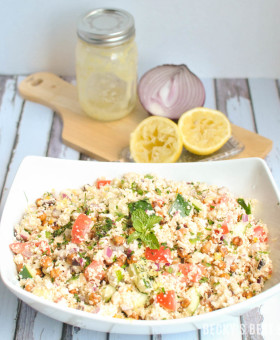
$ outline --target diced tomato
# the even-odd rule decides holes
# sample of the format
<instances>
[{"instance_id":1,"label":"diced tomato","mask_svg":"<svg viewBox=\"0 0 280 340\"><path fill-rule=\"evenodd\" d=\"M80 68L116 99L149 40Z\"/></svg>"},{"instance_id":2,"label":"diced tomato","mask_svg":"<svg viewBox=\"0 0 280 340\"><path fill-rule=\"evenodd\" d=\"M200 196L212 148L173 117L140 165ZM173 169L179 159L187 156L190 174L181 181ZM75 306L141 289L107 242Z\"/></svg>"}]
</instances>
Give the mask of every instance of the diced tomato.
<instances>
[{"instance_id":1,"label":"diced tomato","mask_svg":"<svg viewBox=\"0 0 280 340\"><path fill-rule=\"evenodd\" d=\"M226 234L230 232L229 231L227 224L223 224L221 228L222 228L222 234Z\"/></svg>"},{"instance_id":2,"label":"diced tomato","mask_svg":"<svg viewBox=\"0 0 280 340\"><path fill-rule=\"evenodd\" d=\"M84 241L87 234L90 231L91 227L91 220L88 216L84 214L80 214L74 223L71 234L71 239L73 243L79 244Z\"/></svg>"},{"instance_id":3,"label":"diced tomato","mask_svg":"<svg viewBox=\"0 0 280 340\"><path fill-rule=\"evenodd\" d=\"M46 254L50 254L50 248L48 242L43 240L44 241L32 242L26 242L24 243L20 242L16 242L9 245L10 249L16 254L20 254L24 256L25 257L30 258L33 254L35 247L38 247L42 253L46 252Z\"/></svg>"},{"instance_id":4,"label":"diced tomato","mask_svg":"<svg viewBox=\"0 0 280 340\"><path fill-rule=\"evenodd\" d=\"M145 251L145 256L147 260L149 260L153 261L157 263L166 263L170 262L171 258L171 253L170 249L163 246L162 246L158 249L150 249L148 246Z\"/></svg>"},{"instance_id":5,"label":"diced tomato","mask_svg":"<svg viewBox=\"0 0 280 340\"><path fill-rule=\"evenodd\" d=\"M84 274L87 281L99 281L104 277L105 273L103 267L104 267L103 262L93 260L90 265L86 267Z\"/></svg>"},{"instance_id":6,"label":"diced tomato","mask_svg":"<svg viewBox=\"0 0 280 340\"><path fill-rule=\"evenodd\" d=\"M97 188L99 189L104 186L111 183L111 180L98 180L96 183Z\"/></svg>"},{"instance_id":7,"label":"diced tomato","mask_svg":"<svg viewBox=\"0 0 280 340\"><path fill-rule=\"evenodd\" d=\"M185 280L193 282L198 282L201 278L205 269L203 266L190 263L185 263L183 264L179 264L179 268L183 275Z\"/></svg>"},{"instance_id":8,"label":"diced tomato","mask_svg":"<svg viewBox=\"0 0 280 340\"><path fill-rule=\"evenodd\" d=\"M258 226L254 228L254 233L257 238L258 236L259 241L262 242L267 242L268 238L267 239L267 235L263 228L264 227Z\"/></svg>"},{"instance_id":9,"label":"diced tomato","mask_svg":"<svg viewBox=\"0 0 280 340\"><path fill-rule=\"evenodd\" d=\"M16 254L20 254L26 257L31 257L32 255L32 253L30 249L31 247L31 243L29 242L24 243L20 242L16 242L9 245L9 246L12 252Z\"/></svg>"},{"instance_id":10,"label":"diced tomato","mask_svg":"<svg viewBox=\"0 0 280 340\"><path fill-rule=\"evenodd\" d=\"M174 290L171 290L164 293L161 293L157 294L156 299L157 302L163 307L169 310L174 311L176 310L176 295Z\"/></svg>"}]
</instances>

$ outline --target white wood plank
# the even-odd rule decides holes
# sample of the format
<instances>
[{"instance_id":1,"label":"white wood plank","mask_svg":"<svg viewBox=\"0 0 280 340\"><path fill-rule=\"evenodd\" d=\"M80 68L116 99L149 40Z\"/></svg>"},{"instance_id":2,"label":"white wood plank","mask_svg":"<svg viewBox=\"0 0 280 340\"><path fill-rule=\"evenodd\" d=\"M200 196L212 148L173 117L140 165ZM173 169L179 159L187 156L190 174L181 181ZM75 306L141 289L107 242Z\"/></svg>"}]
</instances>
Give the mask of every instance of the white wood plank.
<instances>
[{"instance_id":1,"label":"white wood plank","mask_svg":"<svg viewBox=\"0 0 280 340\"><path fill-rule=\"evenodd\" d=\"M173 334L169 334L163 335L161 337L162 340L198 340L199 338L199 332L197 331L191 331L189 332Z\"/></svg>"},{"instance_id":2,"label":"white wood plank","mask_svg":"<svg viewBox=\"0 0 280 340\"><path fill-rule=\"evenodd\" d=\"M201 79L205 89L206 96L205 100L204 107L212 109L216 109L216 104L215 87L214 80L209 78L203 78L205 79Z\"/></svg>"},{"instance_id":3,"label":"white wood plank","mask_svg":"<svg viewBox=\"0 0 280 340\"><path fill-rule=\"evenodd\" d=\"M220 79L216 81L217 99L218 107L222 112L226 114L231 122L246 129L251 131L255 131L255 124L247 82L245 79Z\"/></svg>"},{"instance_id":4,"label":"white wood plank","mask_svg":"<svg viewBox=\"0 0 280 340\"><path fill-rule=\"evenodd\" d=\"M78 160L80 157L80 153L77 151L67 146L63 143L61 138L62 130L63 123L59 116L55 114L53 120L52 128L50 137L50 141L47 154L50 158L51 157L66 159Z\"/></svg>"},{"instance_id":5,"label":"white wood plank","mask_svg":"<svg viewBox=\"0 0 280 340\"><path fill-rule=\"evenodd\" d=\"M33 339L36 340L38 339L43 340L57 340L61 339L62 325L63 324L50 318L40 313L36 312L36 315L34 320L33 331Z\"/></svg>"},{"instance_id":6,"label":"white wood plank","mask_svg":"<svg viewBox=\"0 0 280 340\"><path fill-rule=\"evenodd\" d=\"M203 340L222 340L226 339L227 340L241 340L242 338L241 330L241 326L239 322L229 322L225 323L222 323L217 325L209 326L206 324L202 330L201 328L200 335L200 339Z\"/></svg>"},{"instance_id":7,"label":"white wood plank","mask_svg":"<svg viewBox=\"0 0 280 340\"><path fill-rule=\"evenodd\" d=\"M0 210L1 213L10 187L19 166L24 157L28 155L45 155L47 150L48 143L52 120L52 111L44 106L29 102L25 102L16 140L16 144L14 149L9 167L9 171L4 186Z\"/></svg>"},{"instance_id":8,"label":"white wood plank","mask_svg":"<svg viewBox=\"0 0 280 340\"><path fill-rule=\"evenodd\" d=\"M107 333L92 331L84 329L79 329L81 328L74 327L74 331L73 333L72 340L93 340L91 339L98 340L106 340L107 338Z\"/></svg>"},{"instance_id":9,"label":"white wood plank","mask_svg":"<svg viewBox=\"0 0 280 340\"><path fill-rule=\"evenodd\" d=\"M5 178L14 144L15 138L16 138L17 126L21 111L23 101L17 93L16 88L17 82L15 78L11 78L13 79L9 79L5 82L4 91L2 97L0 111L0 188L2 188Z\"/></svg>"},{"instance_id":10,"label":"white wood plank","mask_svg":"<svg viewBox=\"0 0 280 340\"><path fill-rule=\"evenodd\" d=\"M280 298L280 294L277 295L271 298L264 303L261 308L261 312L264 318L263 322L260 326L262 330L262 336L263 334L265 340L278 340L280 337L280 333L279 312ZM258 330L252 329L252 333L257 333L260 331Z\"/></svg>"},{"instance_id":11,"label":"white wood plank","mask_svg":"<svg viewBox=\"0 0 280 340\"><path fill-rule=\"evenodd\" d=\"M109 339L110 340L129 340L133 339L134 340L150 340L150 335L139 335L121 334L110 334Z\"/></svg>"},{"instance_id":12,"label":"white wood plank","mask_svg":"<svg viewBox=\"0 0 280 340\"><path fill-rule=\"evenodd\" d=\"M9 163L10 157L12 151L17 129L17 124L21 111L22 101L16 94L16 79L2 79L1 85L1 96L0 119L0 193L1 193ZM18 300L4 285L0 278L0 318L2 327L0 327L0 339L13 339L16 324L16 320L18 305Z\"/></svg>"},{"instance_id":13,"label":"white wood plank","mask_svg":"<svg viewBox=\"0 0 280 340\"><path fill-rule=\"evenodd\" d=\"M280 140L279 136L280 128L280 101L276 81L269 79L249 79L249 84L256 124L258 133L273 140L273 149L267 157L266 160L279 187L280 187Z\"/></svg>"},{"instance_id":14,"label":"white wood plank","mask_svg":"<svg viewBox=\"0 0 280 340\"><path fill-rule=\"evenodd\" d=\"M5 181L1 204L0 211L2 211L5 200L19 165L23 158L28 155L46 155L53 114L51 110L47 108L37 104L29 102L25 102L17 134L16 141L12 155L11 161L9 167L9 171ZM46 324L52 331L53 337L55 333L58 339L61 337L62 323L58 322L43 315L38 315L34 310L22 303L17 324L18 328L16 334L16 339L27 339L24 334L28 334L28 339L33 334L37 335L50 334L44 329ZM31 322L26 322L26 320L31 320ZM14 318L13 314L10 318Z\"/></svg>"}]
</instances>

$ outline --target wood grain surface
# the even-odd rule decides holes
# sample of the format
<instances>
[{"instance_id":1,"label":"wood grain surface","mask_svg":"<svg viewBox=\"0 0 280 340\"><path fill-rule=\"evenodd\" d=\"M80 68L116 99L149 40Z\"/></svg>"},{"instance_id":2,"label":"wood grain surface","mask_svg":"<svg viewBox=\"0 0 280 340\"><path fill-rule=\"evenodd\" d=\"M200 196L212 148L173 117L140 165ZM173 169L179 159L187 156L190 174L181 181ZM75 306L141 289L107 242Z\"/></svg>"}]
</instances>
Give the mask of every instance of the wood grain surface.
<instances>
[{"instance_id":1,"label":"wood grain surface","mask_svg":"<svg viewBox=\"0 0 280 340\"><path fill-rule=\"evenodd\" d=\"M123 119L111 122L102 122L90 118L81 111L78 101L77 91L75 86L50 73L36 73L28 77L19 84L19 92L24 99L42 104L55 110L61 117L63 121L62 139L69 146L77 150L97 159L111 161L119 161L122 150L129 145L130 134L142 120L149 116L138 102L134 111ZM237 121L237 124L232 124L232 134L238 141L244 145L244 150L232 158L259 157L264 158L270 151L272 147L272 142L271 140L239 126ZM227 112L224 106L222 112Z\"/></svg>"}]
</instances>

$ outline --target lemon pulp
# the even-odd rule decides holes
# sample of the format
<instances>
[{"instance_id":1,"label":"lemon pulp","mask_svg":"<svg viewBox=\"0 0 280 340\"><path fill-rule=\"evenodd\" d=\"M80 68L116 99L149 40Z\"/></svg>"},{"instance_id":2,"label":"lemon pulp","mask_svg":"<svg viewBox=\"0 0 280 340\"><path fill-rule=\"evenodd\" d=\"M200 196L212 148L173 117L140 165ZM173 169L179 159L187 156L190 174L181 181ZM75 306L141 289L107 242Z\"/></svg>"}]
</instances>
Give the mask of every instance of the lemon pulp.
<instances>
[{"instance_id":1,"label":"lemon pulp","mask_svg":"<svg viewBox=\"0 0 280 340\"><path fill-rule=\"evenodd\" d=\"M183 144L186 149L191 152L198 155L208 155L218 150L227 142L231 135L231 126L229 120L222 112L215 110L201 107L190 110L184 113L179 119L178 126L183 140Z\"/></svg>"},{"instance_id":2,"label":"lemon pulp","mask_svg":"<svg viewBox=\"0 0 280 340\"><path fill-rule=\"evenodd\" d=\"M157 116L153 116L145 119L138 125L131 135L130 142L130 151L135 162L150 163L157 163L176 162L180 156L183 148L182 138L177 125L171 120L167 118Z\"/></svg>"}]
</instances>

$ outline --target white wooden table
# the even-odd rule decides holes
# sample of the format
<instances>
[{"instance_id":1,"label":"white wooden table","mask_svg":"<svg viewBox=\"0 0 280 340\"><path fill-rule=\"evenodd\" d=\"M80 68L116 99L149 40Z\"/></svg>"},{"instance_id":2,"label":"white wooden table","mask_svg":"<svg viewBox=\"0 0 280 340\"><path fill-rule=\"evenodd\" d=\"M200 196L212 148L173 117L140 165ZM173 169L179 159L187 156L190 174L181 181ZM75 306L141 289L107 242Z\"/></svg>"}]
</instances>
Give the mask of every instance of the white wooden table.
<instances>
[{"instance_id":1,"label":"white wooden table","mask_svg":"<svg viewBox=\"0 0 280 340\"><path fill-rule=\"evenodd\" d=\"M167 335L138 336L100 333L77 328L54 320L39 313L20 301L8 291L0 279L0 340L30 340L34 339L49 340L86 340L93 339L100 340L127 339L144 340L148 339L155 340L196 340L210 340L225 339L229 340L254 339L280 339L280 329L279 314L280 296L276 296L259 308L257 308L228 324L220 324L213 328L208 328L206 324L204 329L188 333ZM17 85L24 77L0 76L0 217L12 182L19 165L23 158L28 155L36 155L72 159L89 159L84 155L64 145L61 141L61 134L62 124L58 117L52 110L37 104L23 101L17 92ZM273 149L266 160L279 187L280 181L280 81L273 79L203 79L207 96L205 107L217 108L227 114L229 118L233 123L272 139L274 143Z\"/></svg>"}]
</instances>

